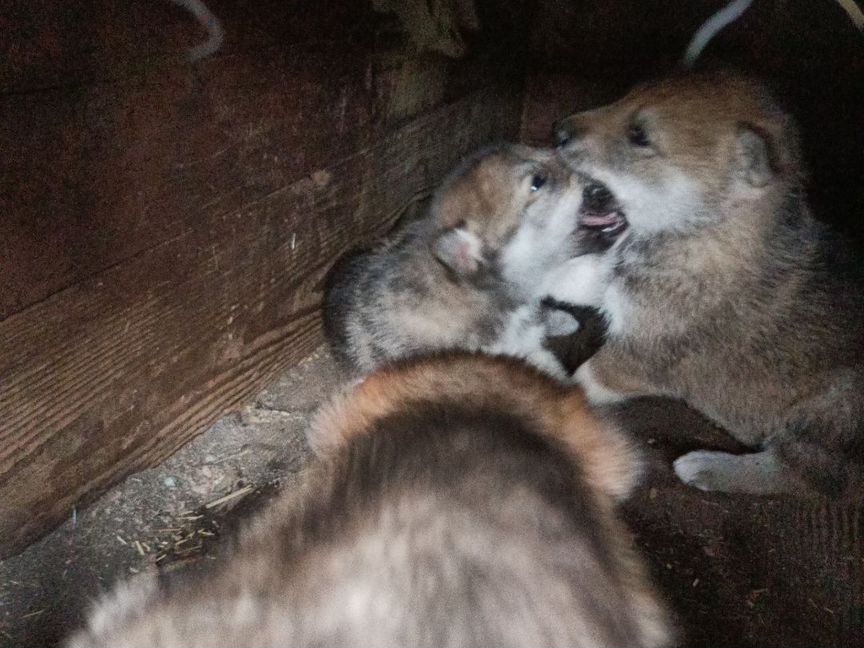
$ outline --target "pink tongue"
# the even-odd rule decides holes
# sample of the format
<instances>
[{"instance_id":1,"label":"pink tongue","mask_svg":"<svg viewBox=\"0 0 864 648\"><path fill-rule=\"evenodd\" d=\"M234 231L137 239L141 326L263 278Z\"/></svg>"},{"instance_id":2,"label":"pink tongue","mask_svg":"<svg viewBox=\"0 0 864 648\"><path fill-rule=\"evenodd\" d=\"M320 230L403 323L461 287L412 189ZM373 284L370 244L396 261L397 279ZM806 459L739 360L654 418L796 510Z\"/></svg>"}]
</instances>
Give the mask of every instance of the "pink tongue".
<instances>
[{"instance_id":1,"label":"pink tongue","mask_svg":"<svg viewBox=\"0 0 864 648\"><path fill-rule=\"evenodd\" d=\"M616 213L611 213L603 216L583 214L581 218L582 224L589 227L604 227L614 225L617 223L618 217Z\"/></svg>"}]
</instances>

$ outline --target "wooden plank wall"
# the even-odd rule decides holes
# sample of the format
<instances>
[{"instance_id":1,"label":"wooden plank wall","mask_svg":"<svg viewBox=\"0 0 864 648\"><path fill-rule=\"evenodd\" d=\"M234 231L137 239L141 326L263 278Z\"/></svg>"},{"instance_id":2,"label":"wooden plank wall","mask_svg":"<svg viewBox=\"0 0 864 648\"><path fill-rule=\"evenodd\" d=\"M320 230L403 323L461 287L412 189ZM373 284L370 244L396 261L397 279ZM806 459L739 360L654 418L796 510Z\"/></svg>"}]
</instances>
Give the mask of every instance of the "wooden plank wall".
<instances>
[{"instance_id":1,"label":"wooden plank wall","mask_svg":"<svg viewBox=\"0 0 864 648\"><path fill-rule=\"evenodd\" d=\"M221 52L194 65L183 61L184 50L204 37L189 16L166 1L65 3L32 0L9 3L0 16L0 287L0 557L15 552L132 471L154 465L309 352L321 341L318 312L323 274L338 254L361 240L385 232L403 211L424 196L463 153L487 141L517 134L520 110L519 86L501 81L477 54L461 61L410 53L388 19L373 14L364 3L267 1L246 3L213 0L209 5L224 21L228 37Z\"/></svg>"}]
</instances>

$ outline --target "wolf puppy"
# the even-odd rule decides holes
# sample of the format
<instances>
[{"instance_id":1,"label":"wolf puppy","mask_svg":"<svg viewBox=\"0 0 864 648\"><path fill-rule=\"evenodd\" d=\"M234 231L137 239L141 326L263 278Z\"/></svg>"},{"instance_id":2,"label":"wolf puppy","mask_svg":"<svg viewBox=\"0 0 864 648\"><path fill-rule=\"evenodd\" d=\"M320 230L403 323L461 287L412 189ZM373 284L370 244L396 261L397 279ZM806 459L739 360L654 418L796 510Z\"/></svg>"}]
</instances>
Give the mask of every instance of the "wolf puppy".
<instances>
[{"instance_id":1,"label":"wolf puppy","mask_svg":"<svg viewBox=\"0 0 864 648\"><path fill-rule=\"evenodd\" d=\"M304 487L283 495L241 540L233 556L194 578L172 575L135 581L104 600L90 617L88 627L66 644L70 648L346 646L497 646L624 647L669 645L669 621L626 531L614 514L616 502L627 495L638 475L638 459L630 445L616 430L587 411L581 390L567 389L517 361L467 354L453 354L411 361L374 374L321 412L313 434L324 454L321 462L308 470Z\"/></svg>"},{"instance_id":2,"label":"wolf puppy","mask_svg":"<svg viewBox=\"0 0 864 648\"><path fill-rule=\"evenodd\" d=\"M325 328L336 358L345 366L363 374L385 361L419 351L452 347L475 349L493 343L503 325L504 314L526 300L531 288L546 270L596 243L603 244L600 238L584 232L577 237L576 217L583 185L550 151L506 144L479 152L456 169L439 189L426 216L409 224L392 240L372 251L343 260L331 272L325 297Z\"/></svg>"},{"instance_id":3,"label":"wolf puppy","mask_svg":"<svg viewBox=\"0 0 864 648\"><path fill-rule=\"evenodd\" d=\"M574 167L599 181L581 216L583 228L618 229L619 237L607 255L573 259L545 282L558 300L599 306L610 325L605 346L575 374L594 403L645 395L662 395L683 399L759 451L742 455L703 451L691 452L675 461L675 471L684 482L705 490L769 493L796 490L804 482L832 491L861 487L864 452L864 309L861 275L851 261L842 261L840 249L808 210L796 127L760 84L725 73L676 78L639 88L614 104L567 118L557 127L561 154Z\"/></svg>"}]
</instances>

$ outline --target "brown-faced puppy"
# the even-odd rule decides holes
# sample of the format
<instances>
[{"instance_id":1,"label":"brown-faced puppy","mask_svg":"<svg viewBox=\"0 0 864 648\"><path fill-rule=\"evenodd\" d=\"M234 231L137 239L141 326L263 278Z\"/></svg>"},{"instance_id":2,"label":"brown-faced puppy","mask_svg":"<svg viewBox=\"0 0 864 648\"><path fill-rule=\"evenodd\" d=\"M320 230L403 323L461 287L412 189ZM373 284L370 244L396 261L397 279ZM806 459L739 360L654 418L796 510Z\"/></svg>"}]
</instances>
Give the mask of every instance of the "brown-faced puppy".
<instances>
[{"instance_id":1,"label":"brown-faced puppy","mask_svg":"<svg viewBox=\"0 0 864 648\"><path fill-rule=\"evenodd\" d=\"M576 218L584 184L550 151L510 144L483 150L466 161L447 178L433 200L428 213L375 250L343 260L331 273L325 293L325 328L335 355L345 367L363 374L385 361L420 351L454 347L472 349L486 347L496 339L507 313L524 301L543 272L583 250L607 243L590 232L577 232Z\"/></svg>"},{"instance_id":2,"label":"brown-faced puppy","mask_svg":"<svg viewBox=\"0 0 864 648\"><path fill-rule=\"evenodd\" d=\"M572 166L599 181L586 190L581 227L617 233L618 239L607 254L574 259L545 279L544 290L560 301L598 306L610 325L605 346L575 374L594 403L644 395L661 395L684 399L757 451L742 455L697 450L676 460L674 469L683 481L701 489L766 493L796 490L806 483L832 491L861 487L864 460L864 307L860 263L843 255L837 241L813 218L807 204L796 126L761 84L729 73L683 76L638 88L616 103L565 119L558 127L561 154Z\"/></svg>"},{"instance_id":3,"label":"brown-faced puppy","mask_svg":"<svg viewBox=\"0 0 864 648\"><path fill-rule=\"evenodd\" d=\"M626 530L615 516L616 503L628 494L638 476L639 457L619 432L587 409L581 390L564 386L517 361L462 352L407 361L373 374L322 411L313 427L322 459L307 472L304 487L283 495L240 541L234 555L194 577L149 578L121 588L97 607L87 626L66 645L70 648L241 646L246 648L288 646L426 646L431 647L492 646L628 647L670 645L669 621Z\"/></svg>"}]
</instances>

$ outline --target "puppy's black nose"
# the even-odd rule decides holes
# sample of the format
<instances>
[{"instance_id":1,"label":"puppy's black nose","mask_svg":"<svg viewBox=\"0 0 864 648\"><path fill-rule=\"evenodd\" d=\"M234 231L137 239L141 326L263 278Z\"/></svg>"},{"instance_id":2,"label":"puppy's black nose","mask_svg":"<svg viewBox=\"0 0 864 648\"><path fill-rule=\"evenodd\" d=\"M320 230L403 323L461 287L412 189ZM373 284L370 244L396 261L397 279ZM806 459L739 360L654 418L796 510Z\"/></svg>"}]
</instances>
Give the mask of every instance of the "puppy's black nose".
<instances>
[{"instance_id":1,"label":"puppy's black nose","mask_svg":"<svg viewBox=\"0 0 864 648\"><path fill-rule=\"evenodd\" d=\"M586 210L591 212L602 213L609 211L613 208L615 201L614 195L606 186L598 182L593 182L583 189L583 205Z\"/></svg>"}]
</instances>

